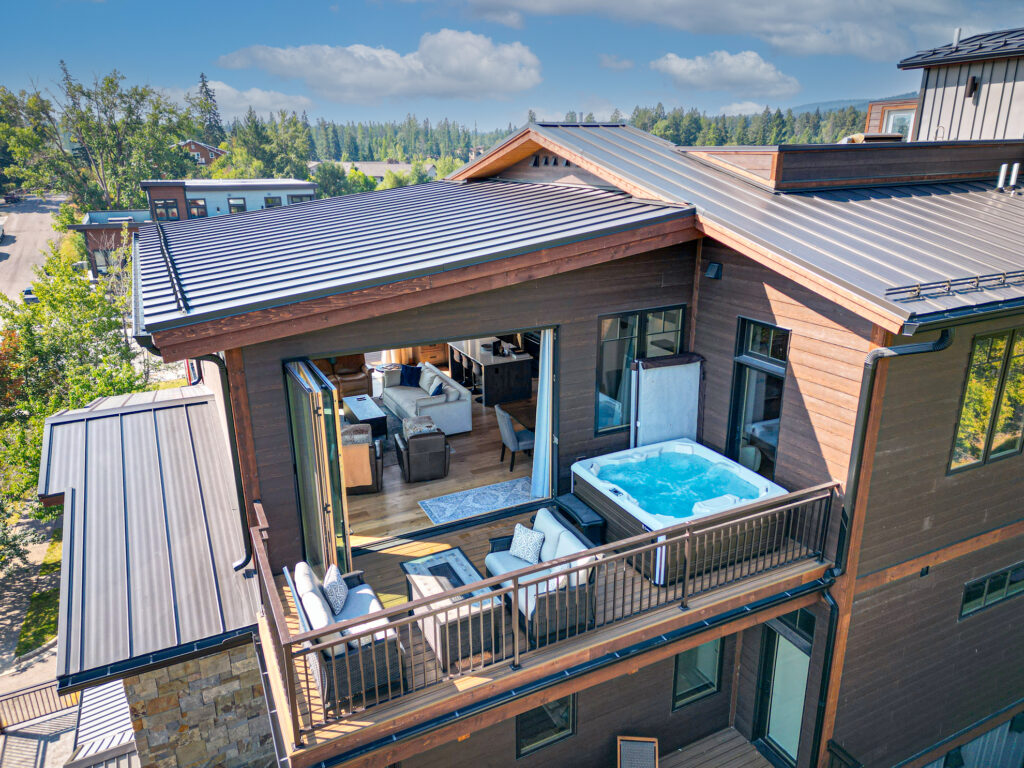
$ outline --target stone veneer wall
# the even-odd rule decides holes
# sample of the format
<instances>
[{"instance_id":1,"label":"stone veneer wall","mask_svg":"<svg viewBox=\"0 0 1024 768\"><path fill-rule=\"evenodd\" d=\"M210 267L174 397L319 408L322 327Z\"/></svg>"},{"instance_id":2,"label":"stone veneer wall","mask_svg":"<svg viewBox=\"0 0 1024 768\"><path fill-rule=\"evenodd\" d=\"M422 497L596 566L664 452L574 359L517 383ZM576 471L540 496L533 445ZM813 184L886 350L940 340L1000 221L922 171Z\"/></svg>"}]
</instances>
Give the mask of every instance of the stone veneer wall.
<instances>
[{"instance_id":1,"label":"stone veneer wall","mask_svg":"<svg viewBox=\"0 0 1024 768\"><path fill-rule=\"evenodd\" d=\"M238 766L271 766L275 760L273 740L255 648L250 641L242 645L199 658L148 671L124 680L125 689L130 707L138 754L143 768L234 768Z\"/></svg>"}]
</instances>

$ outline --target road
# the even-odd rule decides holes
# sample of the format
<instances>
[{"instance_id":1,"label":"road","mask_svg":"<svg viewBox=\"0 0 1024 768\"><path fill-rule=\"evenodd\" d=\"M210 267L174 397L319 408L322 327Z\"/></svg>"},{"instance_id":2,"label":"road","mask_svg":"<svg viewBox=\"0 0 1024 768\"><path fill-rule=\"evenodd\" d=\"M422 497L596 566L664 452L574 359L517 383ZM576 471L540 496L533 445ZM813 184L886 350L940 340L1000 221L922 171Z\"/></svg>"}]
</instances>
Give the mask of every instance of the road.
<instances>
[{"instance_id":1,"label":"road","mask_svg":"<svg viewBox=\"0 0 1024 768\"><path fill-rule=\"evenodd\" d=\"M17 298L23 288L27 287L35 277L32 267L43 264L45 258L44 251L48 240L55 236L52 226L52 218L64 198L52 196L45 199L33 196L26 196L21 203L10 205L0 205L0 218L6 217L4 224L4 236L0 244L0 292L12 298Z\"/></svg>"}]
</instances>

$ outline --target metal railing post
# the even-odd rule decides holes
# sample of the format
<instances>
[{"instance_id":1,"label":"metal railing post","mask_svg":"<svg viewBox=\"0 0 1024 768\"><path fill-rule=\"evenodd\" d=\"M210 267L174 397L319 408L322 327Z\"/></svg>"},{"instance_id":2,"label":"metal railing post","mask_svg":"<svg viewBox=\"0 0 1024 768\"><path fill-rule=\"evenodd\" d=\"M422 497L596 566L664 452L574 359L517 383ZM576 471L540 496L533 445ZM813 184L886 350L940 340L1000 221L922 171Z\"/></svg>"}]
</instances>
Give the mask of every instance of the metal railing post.
<instances>
[{"instance_id":1,"label":"metal railing post","mask_svg":"<svg viewBox=\"0 0 1024 768\"><path fill-rule=\"evenodd\" d=\"M512 604L513 656L513 661L511 665L511 670L516 670L520 668L521 646L519 624L520 613L519 610L519 576L514 576L512 582Z\"/></svg>"},{"instance_id":2,"label":"metal railing post","mask_svg":"<svg viewBox=\"0 0 1024 768\"><path fill-rule=\"evenodd\" d=\"M691 531L686 531L683 535L683 564L682 587L682 595L679 607L683 610L687 610L687 600L689 588L689 574L691 562ZM666 567L666 578L668 577Z\"/></svg>"}]
</instances>

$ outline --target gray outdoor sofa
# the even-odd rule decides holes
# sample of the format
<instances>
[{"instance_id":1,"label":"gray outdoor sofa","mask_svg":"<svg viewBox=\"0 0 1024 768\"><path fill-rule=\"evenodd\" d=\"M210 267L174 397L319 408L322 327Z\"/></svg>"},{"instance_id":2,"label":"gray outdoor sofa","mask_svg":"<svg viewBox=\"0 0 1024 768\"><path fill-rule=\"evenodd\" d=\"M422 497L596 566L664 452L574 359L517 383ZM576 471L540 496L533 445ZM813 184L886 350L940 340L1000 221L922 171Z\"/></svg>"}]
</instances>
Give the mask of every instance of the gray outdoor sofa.
<instances>
[{"instance_id":1,"label":"gray outdoor sofa","mask_svg":"<svg viewBox=\"0 0 1024 768\"><path fill-rule=\"evenodd\" d=\"M316 654L317 663L309 664L312 654L307 654L306 659L319 690L326 712L333 711L338 714L385 701L403 692L405 675L403 669L404 648L393 628L362 637L362 642L353 640L335 645ZM350 590L340 613L332 614L329 603L326 610L331 617L328 623L312 622L303 604L303 594L313 588L326 601L319 578L311 570L312 579L293 577L285 566L284 574L294 602L302 632L320 630L333 625L382 610L382 605L375 590L363 580L363 571L355 571L342 575ZM388 620L381 618L357 625L353 629L327 635L322 640L334 640L364 630L386 625ZM303 646L308 648L313 645L307 641Z\"/></svg>"}]
</instances>

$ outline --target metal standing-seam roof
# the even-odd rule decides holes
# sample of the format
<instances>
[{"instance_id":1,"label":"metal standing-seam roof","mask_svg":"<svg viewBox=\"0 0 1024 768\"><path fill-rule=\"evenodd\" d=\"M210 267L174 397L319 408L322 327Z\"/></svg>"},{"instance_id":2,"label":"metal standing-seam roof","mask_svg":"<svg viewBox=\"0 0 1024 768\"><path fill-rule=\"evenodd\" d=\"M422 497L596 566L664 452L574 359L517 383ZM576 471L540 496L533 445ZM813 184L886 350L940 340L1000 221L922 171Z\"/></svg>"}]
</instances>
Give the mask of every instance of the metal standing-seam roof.
<instances>
[{"instance_id":1,"label":"metal standing-seam roof","mask_svg":"<svg viewBox=\"0 0 1024 768\"><path fill-rule=\"evenodd\" d=\"M122 681L115 680L85 690L81 693L73 759L65 764L65 768L101 768L139 765L129 705Z\"/></svg>"},{"instance_id":2,"label":"metal standing-seam roof","mask_svg":"<svg viewBox=\"0 0 1024 768\"><path fill-rule=\"evenodd\" d=\"M1024 56L1024 27L978 34L962 39L955 45L951 43L935 48L919 52L900 61L898 65L899 69L909 69L982 60Z\"/></svg>"},{"instance_id":3,"label":"metal standing-seam roof","mask_svg":"<svg viewBox=\"0 0 1024 768\"><path fill-rule=\"evenodd\" d=\"M58 681L63 689L126 674L141 666L214 647L254 627L258 599L253 571L234 572L232 565L243 553L242 532L226 438L212 393L200 386L99 399L85 408L58 413L46 420L39 487L42 498L64 494L64 529L57 662Z\"/></svg>"},{"instance_id":4,"label":"metal standing-seam roof","mask_svg":"<svg viewBox=\"0 0 1024 768\"><path fill-rule=\"evenodd\" d=\"M620 178L666 200L695 205L701 219L711 221L864 298L889 313L914 321L928 315L975 311L1003 302L1024 302L1024 197L994 192L995 183L965 182L900 185L775 194L688 155L674 144L629 126L538 124L530 127L556 144L587 158Z\"/></svg>"},{"instance_id":5,"label":"metal standing-seam roof","mask_svg":"<svg viewBox=\"0 0 1024 768\"><path fill-rule=\"evenodd\" d=\"M690 208L636 200L620 192L589 188L493 181L467 183L441 181L328 199L239 214L141 226L136 254L136 332L150 332L222 316L404 280L692 215Z\"/></svg>"}]
</instances>

